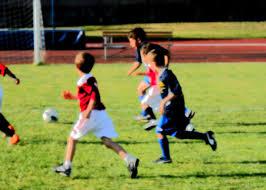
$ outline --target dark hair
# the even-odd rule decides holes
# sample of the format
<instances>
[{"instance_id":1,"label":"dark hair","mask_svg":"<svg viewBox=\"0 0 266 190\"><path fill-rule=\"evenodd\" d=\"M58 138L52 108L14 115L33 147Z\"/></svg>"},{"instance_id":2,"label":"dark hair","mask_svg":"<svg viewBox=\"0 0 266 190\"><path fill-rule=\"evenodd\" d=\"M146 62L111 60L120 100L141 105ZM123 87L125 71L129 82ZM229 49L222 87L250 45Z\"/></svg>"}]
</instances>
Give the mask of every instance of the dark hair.
<instances>
[{"instance_id":1,"label":"dark hair","mask_svg":"<svg viewBox=\"0 0 266 190\"><path fill-rule=\"evenodd\" d=\"M151 43L145 43L141 46L141 50L145 56L146 55L152 50L155 49L155 45Z\"/></svg>"},{"instance_id":2,"label":"dark hair","mask_svg":"<svg viewBox=\"0 0 266 190\"><path fill-rule=\"evenodd\" d=\"M79 56L81 56L79 61L76 63L76 67L81 71L84 73L89 73L92 69L94 65L95 61L94 57L89 53L83 52L80 53L76 55Z\"/></svg>"},{"instance_id":3,"label":"dark hair","mask_svg":"<svg viewBox=\"0 0 266 190\"><path fill-rule=\"evenodd\" d=\"M161 51L157 49L154 49L148 52L148 53L151 57L152 55L152 57L154 61L156 66L159 67L163 67L165 66L165 62L164 55Z\"/></svg>"},{"instance_id":4,"label":"dark hair","mask_svg":"<svg viewBox=\"0 0 266 190\"><path fill-rule=\"evenodd\" d=\"M132 38L136 40L139 39L141 41L146 41L147 39L146 33L143 28L137 27L133 29L129 32L128 37L128 38Z\"/></svg>"}]
</instances>

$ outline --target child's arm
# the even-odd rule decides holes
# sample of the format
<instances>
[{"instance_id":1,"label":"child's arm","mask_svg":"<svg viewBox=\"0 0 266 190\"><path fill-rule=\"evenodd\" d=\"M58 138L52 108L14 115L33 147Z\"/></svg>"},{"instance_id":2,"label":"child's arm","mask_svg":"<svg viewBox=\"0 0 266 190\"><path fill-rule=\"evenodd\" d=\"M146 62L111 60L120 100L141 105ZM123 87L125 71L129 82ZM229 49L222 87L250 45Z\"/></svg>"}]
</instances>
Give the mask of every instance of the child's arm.
<instances>
[{"instance_id":1,"label":"child's arm","mask_svg":"<svg viewBox=\"0 0 266 190\"><path fill-rule=\"evenodd\" d=\"M6 66L5 73L6 74L13 79L14 79L16 84L18 85L20 82L20 80L14 75L16 74L13 74Z\"/></svg>"},{"instance_id":2,"label":"child's arm","mask_svg":"<svg viewBox=\"0 0 266 190\"><path fill-rule=\"evenodd\" d=\"M77 96L73 95L69 90L64 90L66 91L63 91L62 95L64 99L71 100L77 100Z\"/></svg>"},{"instance_id":3,"label":"child's arm","mask_svg":"<svg viewBox=\"0 0 266 190\"><path fill-rule=\"evenodd\" d=\"M172 93L169 93L169 95L165 97L165 98L161 100L160 106L160 110L159 110L161 115L162 114L164 113L164 109L166 105L166 103L170 101L175 98L176 98L176 95Z\"/></svg>"},{"instance_id":4,"label":"child's arm","mask_svg":"<svg viewBox=\"0 0 266 190\"><path fill-rule=\"evenodd\" d=\"M95 100L91 99L85 111L82 112L83 118L86 119L90 117L90 114L93 109L95 104Z\"/></svg>"},{"instance_id":5,"label":"child's arm","mask_svg":"<svg viewBox=\"0 0 266 190\"><path fill-rule=\"evenodd\" d=\"M135 73L134 71L132 75L135 76L146 76L148 74L145 72L140 72L136 71Z\"/></svg>"},{"instance_id":6,"label":"child's arm","mask_svg":"<svg viewBox=\"0 0 266 190\"><path fill-rule=\"evenodd\" d=\"M136 61L132 64L134 65L129 69L127 74L128 76L132 75L132 73L138 69L140 66L142 64Z\"/></svg>"}]
</instances>

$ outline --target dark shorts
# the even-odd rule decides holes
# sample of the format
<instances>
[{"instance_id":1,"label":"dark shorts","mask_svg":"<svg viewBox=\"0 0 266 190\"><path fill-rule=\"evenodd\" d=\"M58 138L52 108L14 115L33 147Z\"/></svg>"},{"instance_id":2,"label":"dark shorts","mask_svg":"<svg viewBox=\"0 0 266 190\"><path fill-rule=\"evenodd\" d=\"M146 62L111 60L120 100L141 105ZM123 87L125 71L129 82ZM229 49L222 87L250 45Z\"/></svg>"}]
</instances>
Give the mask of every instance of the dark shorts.
<instances>
[{"instance_id":1,"label":"dark shorts","mask_svg":"<svg viewBox=\"0 0 266 190\"><path fill-rule=\"evenodd\" d=\"M186 127L189 123L189 120L185 117L171 117L164 115L162 115L159 120L156 129L156 133L159 134L174 136L180 131L184 131Z\"/></svg>"}]
</instances>

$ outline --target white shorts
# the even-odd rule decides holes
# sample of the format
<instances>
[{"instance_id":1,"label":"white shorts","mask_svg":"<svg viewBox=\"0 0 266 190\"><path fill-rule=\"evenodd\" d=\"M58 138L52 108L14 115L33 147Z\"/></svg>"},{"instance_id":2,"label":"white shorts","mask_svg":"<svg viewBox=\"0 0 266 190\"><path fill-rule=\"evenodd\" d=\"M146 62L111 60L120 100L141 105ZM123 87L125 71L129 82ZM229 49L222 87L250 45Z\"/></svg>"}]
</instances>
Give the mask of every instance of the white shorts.
<instances>
[{"instance_id":1,"label":"white shorts","mask_svg":"<svg viewBox=\"0 0 266 190\"><path fill-rule=\"evenodd\" d=\"M91 113L90 118L86 119L82 119L82 113L80 113L78 121L77 121L72 130L70 134L71 137L76 140L80 139L82 137L88 133L94 133L94 134L97 138L106 137L110 138L114 138L118 136L114 128L111 118L110 118L105 110L93 110Z\"/></svg>"},{"instance_id":2,"label":"white shorts","mask_svg":"<svg viewBox=\"0 0 266 190\"><path fill-rule=\"evenodd\" d=\"M159 110L160 103L162 99L161 98L159 87L155 86L151 86L148 90L141 102L141 104L146 104L153 108L153 110L158 112Z\"/></svg>"}]
</instances>

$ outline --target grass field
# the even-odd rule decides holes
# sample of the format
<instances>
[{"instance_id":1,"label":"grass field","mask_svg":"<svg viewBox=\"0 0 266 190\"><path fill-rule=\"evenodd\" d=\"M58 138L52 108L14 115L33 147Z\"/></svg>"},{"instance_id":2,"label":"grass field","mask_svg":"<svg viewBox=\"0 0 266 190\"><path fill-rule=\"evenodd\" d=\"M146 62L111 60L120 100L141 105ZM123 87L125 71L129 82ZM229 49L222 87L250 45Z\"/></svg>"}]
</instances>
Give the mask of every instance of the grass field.
<instances>
[{"instance_id":1,"label":"grass field","mask_svg":"<svg viewBox=\"0 0 266 190\"><path fill-rule=\"evenodd\" d=\"M54 174L51 170L52 166L63 161L66 139L74 122L77 118L78 112L77 103L61 99L60 94L62 90L68 89L74 91L77 77L72 65L50 65L37 67L30 65L10 65L11 69L21 78L21 85L17 86L6 77L1 81L5 94L3 104L3 114L14 124L22 140L18 146L8 146L5 139L0 138L0 189L51 189L98 190L102 189L115 190L138 190L209 189L242 189L266 189L266 163L266 85L266 64L259 63L225 64L174 64L170 66L177 75L183 87L187 105L196 112L193 122L199 131L215 130L218 143L217 152L212 152L210 147L199 141L179 140L170 138L170 146L173 163L166 165L157 165L151 162L161 154L153 131L147 132L142 129L142 125L131 119L139 112L135 89L141 78L127 78L125 74L130 65L126 64L96 65L93 74L97 77L103 100L120 136L116 140L131 153L138 155L141 160L138 179L132 180L128 178L128 173L124 163L111 151L103 147L97 138L90 135L81 140L77 148L77 152L74 162L73 174L71 178L67 178ZM43 111L46 107L55 107L60 115L59 122L54 124L43 123L41 116Z\"/></svg>"},{"instance_id":2,"label":"grass field","mask_svg":"<svg viewBox=\"0 0 266 190\"><path fill-rule=\"evenodd\" d=\"M111 30L128 31L136 27L141 27L145 29L145 31L173 31L173 38L178 38L183 39L181 38L196 39L216 39L249 38L266 38L266 22L212 22L190 23L185 23L179 22L181 23L158 23L136 24L109 25L99 26L88 26L82 27L86 32L86 36L91 37L102 37L102 30Z\"/></svg>"}]
</instances>

